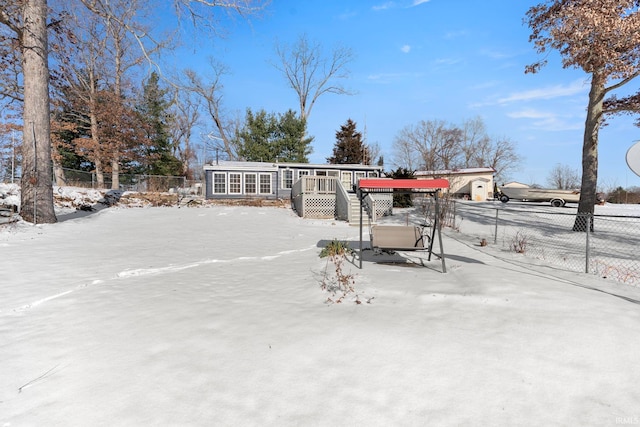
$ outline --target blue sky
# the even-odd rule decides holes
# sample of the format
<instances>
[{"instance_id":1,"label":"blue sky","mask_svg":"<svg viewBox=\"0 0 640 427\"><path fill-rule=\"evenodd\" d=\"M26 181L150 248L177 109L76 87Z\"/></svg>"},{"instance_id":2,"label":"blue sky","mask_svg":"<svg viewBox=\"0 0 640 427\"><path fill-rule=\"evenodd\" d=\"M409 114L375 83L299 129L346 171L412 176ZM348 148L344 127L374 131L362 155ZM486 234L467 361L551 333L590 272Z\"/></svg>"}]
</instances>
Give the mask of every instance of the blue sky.
<instances>
[{"instance_id":1,"label":"blue sky","mask_svg":"<svg viewBox=\"0 0 640 427\"><path fill-rule=\"evenodd\" d=\"M350 47L356 58L349 66L350 77L345 86L356 93L350 96L326 94L320 97L309 116L308 131L315 138L311 163L325 163L335 143L335 132L350 118L356 122L360 132L366 130L367 142L380 144L387 169L393 169L393 139L403 127L424 120L442 120L456 124L480 116L484 121L490 136L508 138L516 144L518 153L523 159L520 166L508 175L511 180L546 185L549 170L559 163L580 170L583 127L589 86L587 76L579 70L562 69L558 55L550 54L548 65L538 74L524 74L524 67L539 58L528 41L529 30L523 22L526 10L538 1L470 0L378 0L273 0L261 17L251 19L249 23L239 20L224 22L227 34L224 39L188 41L189 47L179 54L177 61L203 74L207 72L208 57L214 57L228 67L230 74L224 77L224 104L227 110L244 116L246 108L281 113L289 109L298 110L297 96L273 66L275 41L291 45L302 34L322 45L327 54L337 46ZM602 187L640 186L640 179L626 166L625 153L634 141L640 139L640 131L629 117L617 117L601 130L599 182Z\"/></svg>"}]
</instances>

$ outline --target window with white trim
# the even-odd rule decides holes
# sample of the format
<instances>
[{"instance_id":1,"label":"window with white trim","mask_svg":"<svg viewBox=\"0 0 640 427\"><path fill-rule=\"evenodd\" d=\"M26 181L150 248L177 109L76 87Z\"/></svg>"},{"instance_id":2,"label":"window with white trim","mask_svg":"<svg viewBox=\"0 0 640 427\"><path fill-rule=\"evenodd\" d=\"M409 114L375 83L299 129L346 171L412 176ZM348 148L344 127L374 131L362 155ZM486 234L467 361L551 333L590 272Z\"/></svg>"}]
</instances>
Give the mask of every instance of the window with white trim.
<instances>
[{"instance_id":1,"label":"window with white trim","mask_svg":"<svg viewBox=\"0 0 640 427\"><path fill-rule=\"evenodd\" d=\"M291 189L293 186L293 170L287 169L286 169L282 171L282 188Z\"/></svg>"},{"instance_id":2,"label":"window with white trim","mask_svg":"<svg viewBox=\"0 0 640 427\"><path fill-rule=\"evenodd\" d=\"M253 173L245 173L244 178L244 184L245 194L257 194L257 174Z\"/></svg>"},{"instance_id":3,"label":"window with white trim","mask_svg":"<svg viewBox=\"0 0 640 427\"><path fill-rule=\"evenodd\" d=\"M229 173L229 194L241 194L242 192L241 179L241 173Z\"/></svg>"},{"instance_id":4,"label":"window with white trim","mask_svg":"<svg viewBox=\"0 0 640 427\"><path fill-rule=\"evenodd\" d=\"M366 172L355 172L356 183L357 182L359 182L359 180L366 177Z\"/></svg>"},{"instance_id":5,"label":"window with white trim","mask_svg":"<svg viewBox=\"0 0 640 427\"><path fill-rule=\"evenodd\" d=\"M272 192L271 188L272 186L271 178L271 174L260 174L259 177L259 193L262 194L271 194Z\"/></svg>"},{"instance_id":6,"label":"window with white trim","mask_svg":"<svg viewBox=\"0 0 640 427\"><path fill-rule=\"evenodd\" d=\"M299 179L304 176L308 176L310 175L310 171L308 170L299 170L298 173L298 179Z\"/></svg>"},{"instance_id":7,"label":"window with white trim","mask_svg":"<svg viewBox=\"0 0 640 427\"><path fill-rule=\"evenodd\" d=\"M213 173L213 193L216 194L226 194L226 173Z\"/></svg>"}]
</instances>

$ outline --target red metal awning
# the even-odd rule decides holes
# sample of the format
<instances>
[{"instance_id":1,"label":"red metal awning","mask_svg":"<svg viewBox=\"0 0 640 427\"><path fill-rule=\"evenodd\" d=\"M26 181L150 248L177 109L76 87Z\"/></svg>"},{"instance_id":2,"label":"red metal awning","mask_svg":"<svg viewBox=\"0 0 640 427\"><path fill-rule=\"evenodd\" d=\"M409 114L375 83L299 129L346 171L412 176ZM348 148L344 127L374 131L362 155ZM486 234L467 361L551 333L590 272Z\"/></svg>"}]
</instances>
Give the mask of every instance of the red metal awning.
<instances>
[{"instance_id":1,"label":"red metal awning","mask_svg":"<svg viewBox=\"0 0 640 427\"><path fill-rule=\"evenodd\" d=\"M360 179L358 183L358 188L365 191L388 190L414 190L418 192L426 190L433 190L449 188L449 183L447 179L402 179L378 178L368 179Z\"/></svg>"}]
</instances>

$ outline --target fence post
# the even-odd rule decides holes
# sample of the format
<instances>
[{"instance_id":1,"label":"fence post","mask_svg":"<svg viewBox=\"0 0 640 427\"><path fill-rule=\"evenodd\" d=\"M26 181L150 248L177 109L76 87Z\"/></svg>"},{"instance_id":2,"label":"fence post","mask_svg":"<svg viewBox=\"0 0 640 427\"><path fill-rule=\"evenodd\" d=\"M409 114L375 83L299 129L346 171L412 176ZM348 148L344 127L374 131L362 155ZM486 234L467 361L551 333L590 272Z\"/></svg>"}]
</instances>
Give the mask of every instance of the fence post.
<instances>
[{"instance_id":1,"label":"fence post","mask_svg":"<svg viewBox=\"0 0 640 427\"><path fill-rule=\"evenodd\" d=\"M494 244L497 244L498 224L499 216L499 209L496 208L495 226L494 239Z\"/></svg>"},{"instance_id":2,"label":"fence post","mask_svg":"<svg viewBox=\"0 0 640 427\"><path fill-rule=\"evenodd\" d=\"M457 204L455 200L453 200L453 218L452 222L453 224L452 229L455 230L456 230L455 223L456 225L456 208Z\"/></svg>"},{"instance_id":3,"label":"fence post","mask_svg":"<svg viewBox=\"0 0 640 427\"><path fill-rule=\"evenodd\" d=\"M585 255L585 273L589 273L590 255L590 240L591 226L593 219L591 213L585 213L585 224L588 224L585 231L586 236L585 239L586 248Z\"/></svg>"}]
</instances>

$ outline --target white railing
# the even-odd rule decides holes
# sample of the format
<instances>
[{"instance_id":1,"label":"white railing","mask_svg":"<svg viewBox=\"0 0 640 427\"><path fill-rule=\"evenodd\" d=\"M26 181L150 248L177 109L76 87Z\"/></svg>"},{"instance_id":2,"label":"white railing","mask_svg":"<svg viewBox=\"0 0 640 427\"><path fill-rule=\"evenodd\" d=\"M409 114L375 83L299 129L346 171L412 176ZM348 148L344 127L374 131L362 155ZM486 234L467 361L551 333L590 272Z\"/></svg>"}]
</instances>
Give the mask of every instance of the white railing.
<instances>
[{"instance_id":1,"label":"white railing","mask_svg":"<svg viewBox=\"0 0 640 427\"><path fill-rule=\"evenodd\" d=\"M315 176L305 176L296 181L293 187L291 196L294 206L299 215L303 217L322 218L333 218L335 215L335 197L337 185L337 181L336 177Z\"/></svg>"},{"instance_id":2,"label":"white railing","mask_svg":"<svg viewBox=\"0 0 640 427\"><path fill-rule=\"evenodd\" d=\"M296 185L300 185L300 193L305 194L335 194L337 185L337 181L336 177L314 176L304 176L296 182Z\"/></svg>"},{"instance_id":3,"label":"white railing","mask_svg":"<svg viewBox=\"0 0 640 427\"><path fill-rule=\"evenodd\" d=\"M336 218L342 220L349 222L351 222L352 218L351 206L349 194L341 182L341 185L337 185L336 198Z\"/></svg>"},{"instance_id":4,"label":"white railing","mask_svg":"<svg viewBox=\"0 0 640 427\"><path fill-rule=\"evenodd\" d=\"M351 206L349 192L336 177L312 176L304 176L294 183L291 194L293 206L301 217L316 218L336 218L350 222L359 219L359 207L357 212L353 211ZM392 206L392 194L367 195L364 201L365 206L371 214L371 218L374 223L379 218L390 213Z\"/></svg>"}]
</instances>

